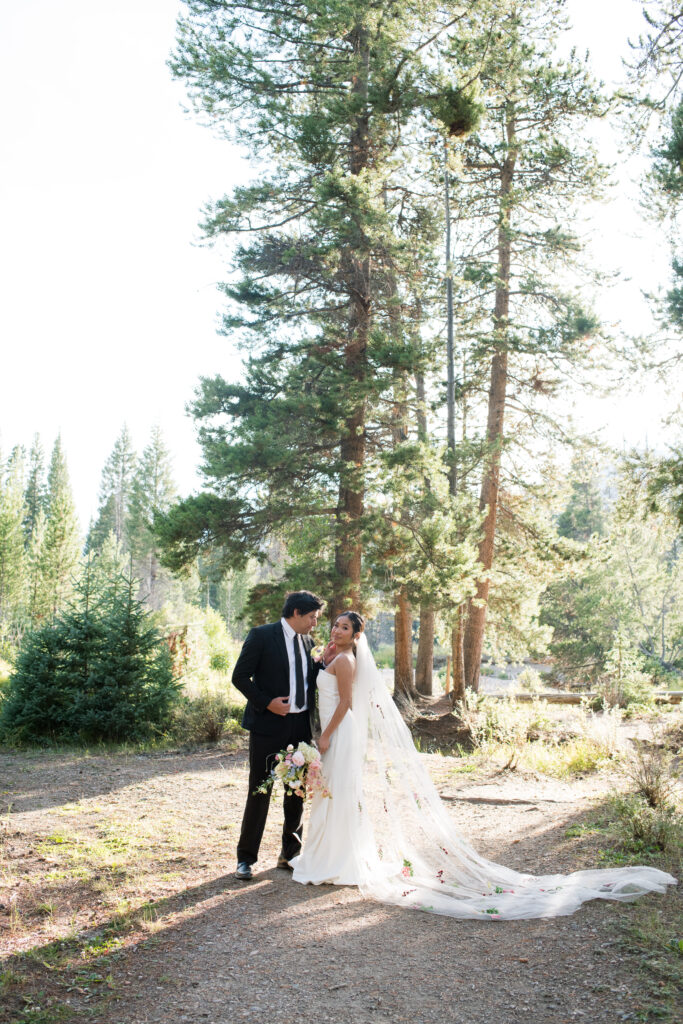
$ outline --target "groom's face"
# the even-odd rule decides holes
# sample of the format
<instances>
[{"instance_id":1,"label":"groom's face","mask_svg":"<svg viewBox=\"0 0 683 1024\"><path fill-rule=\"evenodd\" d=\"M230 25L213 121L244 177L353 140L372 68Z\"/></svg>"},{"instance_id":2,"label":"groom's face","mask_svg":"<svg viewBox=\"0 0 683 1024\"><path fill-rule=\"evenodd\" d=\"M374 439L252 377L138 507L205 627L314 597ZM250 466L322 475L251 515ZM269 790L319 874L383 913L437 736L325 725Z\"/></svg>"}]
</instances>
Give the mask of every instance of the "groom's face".
<instances>
[{"instance_id":1,"label":"groom's face","mask_svg":"<svg viewBox=\"0 0 683 1024\"><path fill-rule=\"evenodd\" d=\"M311 612L301 613L295 609L292 617L289 621L293 629L300 634L308 634L314 629L317 624L321 611L317 609Z\"/></svg>"}]
</instances>

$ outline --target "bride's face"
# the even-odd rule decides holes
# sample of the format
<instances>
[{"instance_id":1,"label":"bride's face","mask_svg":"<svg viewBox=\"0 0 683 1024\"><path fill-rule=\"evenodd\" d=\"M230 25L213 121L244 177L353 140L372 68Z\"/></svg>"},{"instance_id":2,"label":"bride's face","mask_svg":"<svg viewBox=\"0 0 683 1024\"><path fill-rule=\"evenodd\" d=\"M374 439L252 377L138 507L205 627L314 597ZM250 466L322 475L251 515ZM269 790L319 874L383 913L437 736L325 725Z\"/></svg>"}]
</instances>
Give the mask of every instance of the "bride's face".
<instances>
[{"instance_id":1,"label":"bride's face","mask_svg":"<svg viewBox=\"0 0 683 1024\"><path fill-rule=\"evenodd\" d=\"M349 618L345 616L339 616L332 627L331 634L331 640L339 647L343 648L351 645L360 634L354 634L353 626Z\"/></svg>"}]
</instances>

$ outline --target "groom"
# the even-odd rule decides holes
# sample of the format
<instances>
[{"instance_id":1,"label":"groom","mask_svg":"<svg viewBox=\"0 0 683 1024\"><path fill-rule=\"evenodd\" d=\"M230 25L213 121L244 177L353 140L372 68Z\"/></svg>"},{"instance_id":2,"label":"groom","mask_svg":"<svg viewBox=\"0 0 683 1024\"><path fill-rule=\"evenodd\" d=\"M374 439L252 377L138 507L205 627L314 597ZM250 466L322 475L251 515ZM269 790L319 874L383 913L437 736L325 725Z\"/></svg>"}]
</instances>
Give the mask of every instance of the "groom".
<instances>
[{"instance_id":1,"label":"groom","mask_svg":"<svg viewBox=\"0 0 683 1024\"><path fill-rule=\"evenodd\" d=\"M270 793L255 793L256 789L269 777L276 753L288 745L311 740L315 697L315 682L319 667L310 657L312 638L308 635L316 625L324 602L307 590L288 594L279 622L253 628L246 637L232 675L232 683L248 698L242 722L243 727L250 731L248 792L237 850L237 879L252 879L252 865L256 863L269 807ZM287 792L284 797L284 825L278 867L289 869L288 861L299 853L302 831L303 799Z\"/></svg>"}]
</instances>

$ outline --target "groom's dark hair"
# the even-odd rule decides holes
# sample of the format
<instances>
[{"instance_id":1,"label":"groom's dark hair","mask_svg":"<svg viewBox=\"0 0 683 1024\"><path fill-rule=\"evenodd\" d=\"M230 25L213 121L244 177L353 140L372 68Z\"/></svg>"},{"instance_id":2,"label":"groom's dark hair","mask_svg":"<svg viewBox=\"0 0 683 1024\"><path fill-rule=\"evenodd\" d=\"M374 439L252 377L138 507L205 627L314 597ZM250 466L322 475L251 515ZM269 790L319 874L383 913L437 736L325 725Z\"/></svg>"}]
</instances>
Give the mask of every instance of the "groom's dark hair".
<instances>
[{"instance_id":1,"label":"groom's dark hair","mask_svg":"<svg viewBox=\"0 0 683 1024\"><path fill-rule=\"evenodd\" d=\"M293 592L287 595L282 612L282 618L287 619L293 616L295 610L302 614L306 614L315 610L321 609L324 605L324 601L309 591L303 590L304 591Z\"/></svg>"}]
</instances>

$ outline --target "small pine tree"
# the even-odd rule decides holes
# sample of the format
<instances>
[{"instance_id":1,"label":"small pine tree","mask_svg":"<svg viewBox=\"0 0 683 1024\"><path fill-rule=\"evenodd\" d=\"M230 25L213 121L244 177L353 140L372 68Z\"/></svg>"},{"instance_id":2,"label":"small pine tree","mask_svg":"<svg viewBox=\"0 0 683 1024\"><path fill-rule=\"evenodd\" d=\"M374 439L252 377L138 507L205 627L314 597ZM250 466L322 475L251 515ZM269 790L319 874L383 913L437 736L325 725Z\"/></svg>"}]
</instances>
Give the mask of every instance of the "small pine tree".
<instances>
[{"instance_id":1,"label":"small pine tree","mask_svg":"<svg viewBox=\"0 0 683 1024\"><path fill-rule=\"evenodd\" d=\"M625 708L632 704L651 705L654 696L651 677L641 670L641 659L634 648L632 641L624 631L619 629L615 633L612 647L607 656L604 673L597 686L600 703L604 706L616 706Z\"/></svg>"},{"instance_id":2,"label":"small pine tree","mask_svg":"<svg viewBox=\"0 0 683 1024\"><path fill-rule=\"evenodd\" d=\"M78 701L77 712L84 734L117 741L145 739L163 730L178 694L180 684L173 679L170 652L167 645L162 641L151 614L136 597L138 581L130 575L119 578L105 597L102 620L103 639L99 649L96 669L93 673L87 698Z\"/></svg>"},{"instance_id":3,"label":"small pine tree","mask_svg":"<svg viewBox=\"0 0 683 1024\"><path fill-rule=\"evenodd\" d=\"M97 651L102 642L101 625L97 597L93 590L93 566L89 561L81 578L75 586L75 602L54 623L35 630L26 637L18 658L16 671L10 679L10 687L0 720L2 730L21 740L33 740L41 738L75 738L80 730L74 710L80 694L88 688L91 672L97 660Z\"/></svg>"},{"instance_id":4,"label":"small pine tree","mask_svg":"<svg viewBox=\"0 0 683 1024\"><path fill-rule=\"evenodd\" d=\"M6 698L0 707L0 737L20 742L48 738L60 734L64 729L68 720L69 694L59 688L59 671L61 638L57 628L44 627L26 635L9 686Z\"/></svg>"},{"instance_id":5,"label":"small pine tree","mask_svg":"<svg viewBox=\"0 0 683 1024\"><path fill-rule=\"evenodd\" d=\"M130 575L104 579L94 558L89 559L75 589L75 601L52 623L27 635L0 714L0 735L23 742L52 740L131 741L144 740L164 729L178 695L179 683L173 679L170 653L148 613L135 598L136 581Z\"/></svg>"}]
</instances>

